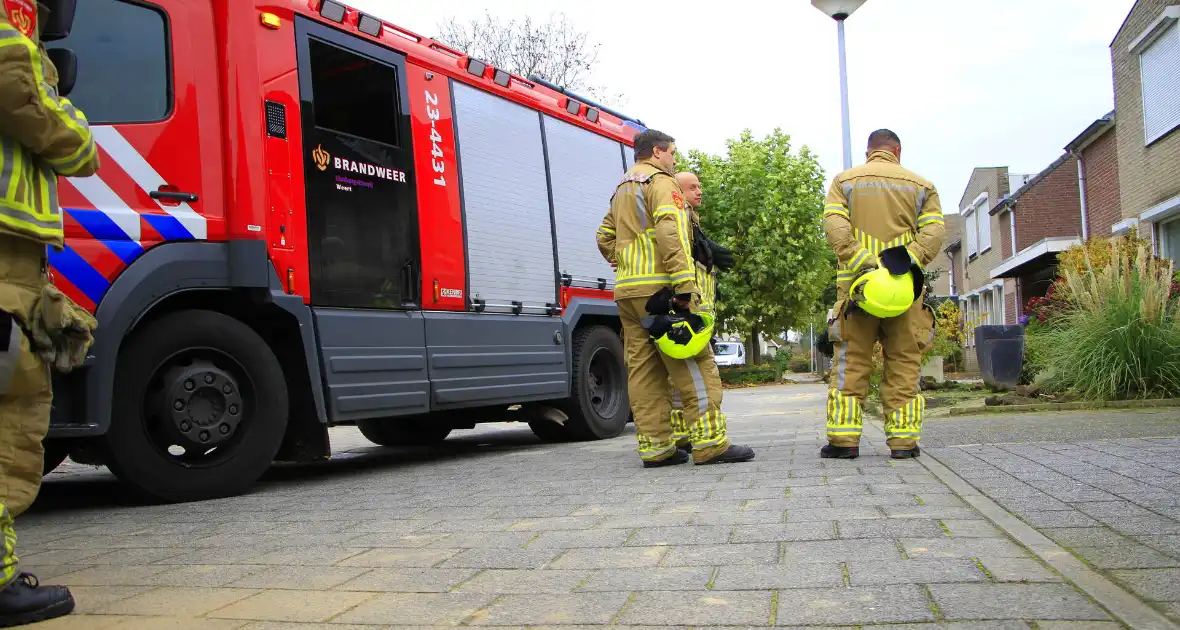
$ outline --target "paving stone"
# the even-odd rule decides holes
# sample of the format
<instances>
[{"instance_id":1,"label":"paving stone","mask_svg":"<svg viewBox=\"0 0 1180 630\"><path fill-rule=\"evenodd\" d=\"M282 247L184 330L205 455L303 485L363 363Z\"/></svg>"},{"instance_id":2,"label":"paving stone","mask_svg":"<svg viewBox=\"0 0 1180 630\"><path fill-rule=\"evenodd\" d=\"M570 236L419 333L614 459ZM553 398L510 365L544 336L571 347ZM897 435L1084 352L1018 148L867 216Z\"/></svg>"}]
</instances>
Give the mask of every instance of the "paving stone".
<instances>
[{"instance_id":1,"label":"paving stone","mask_svg":"<svg viewBox=\"0 0 1180 630\"><path fill-rule=\"evenodd\" d=\"M1023 511L1016 514L1022 521L1035 528L1048 528L1090 527L1102 525L1098 521L1078 511Z\"/></svg>"},{"instance_id":2,"label":"paving stone","mask_svg":"<svg viewBox=\"0 0 1180 630\"><path fill-rule=\"evenodd\" d=\"M826 624L845 625L887 622L929 621L935 619L925 596L916 585L897 585L893 586L784 590L779 591L777 606L776 623L781 626Z\"/></svg>"},{"instance_id":3,"label":"paving stone","mask_svg":"<svg viewBox=\"0 0 1180 630\"><path fill-rule=\"evenodd\" d=\"M407 549L381 548L361 552L338 562L336 566L377 568L382 567L432 567L454 556L464 550L454 549Z\"/></svg>"},{"instance_id":4,"label":"paving stone","mask_svg":"<svg viewBox=\"0 0 1180 630\"><path fill-rule=\"evenodd\" d=\"M871 626L871 630L1028 630L1029 625L1022 621L974 621L968 622L919 623L913 624L895 624L875 625ZM1067 623L1094 623L1092 622L1063 622ZM1082 630L1081 627L1074 630ZM1041 628L1046 627L1040 624Z\"/></svg>"},{"instance_id":5,"label":"paving stone","mask_svg":"<svg viewBox=\"0 0 1180 630\"><path fill-rule=\"evenodd\" d=\"M152 585L165 586L211 587L227 586L236 581L247 576L264 571L270 567L255 565L185 565L170 568L166 571L149 576Z\"/></svg>"},{"instance_id":6,"label":"paving stone","mask_svg":"<svg viewBox=\"0 0 1180 630\"><path fill-rule=\"evenodd\" d=\"M1144 545L1128 543L1115 546L1097 547L1072 547L1072 551L1100 569L1123 569L1180 567L1180 560L1170 557Z\"/></svg>"},{"instance_id":7,"label":"paving stone","mask_svg":"<svg viewBox=\"0 0 1180 630\"><path fill-rule=\"evenodd\" d=\"M642 591L704 590L709 584L714 572L713 567L656 567L635 569L602 569L593 571L585 581L574 590L581 591L605 591L609 592ZM748 571L752 567L745 567Z\"/></svg>"},{"instance_id":8,"label":"paving stone","mask_svg":"<svg viewBox=\"0 0 1180 630\"><path fill-rule=\"evenodd\" d=\"M152 591L154 587L144 586L115 586L111 585L95 586L82 586L68 585L76 602L76 612L82 614L94 613L110 604Z\"/></svg>"},{"instance_id":9,"label":"paving stone","mask_svg":"<svg viewBox=\"0 0 1180 630\"><path fill-rule=\"evenodd\" d=\"M468 549L452 556L444 562L436 565L440 568L474 568L497 569L516 569L539 568L554 559L562 552L558 549L534 548L525 549Z\"/></svg>"},{"instance_id":10,"label":"paving stone","mask_svg":"<svg viewBox=\"0 0 1180 630\"><path fill-rule=\"evenodd\" d=\"M691 521L693 525L751 525L777 523L784 522L784 510L760 510L758 511L728 512L702 513L696 514Z\"/></svg>"},{"instance_id":11,"label":"paving stone","mask_svg":"<svg viewBox=\"0 0 1180 630\"><path fill-rule=\"evenodd\" d=\"M692 626L712 624L733 626L768 625L772 612L772 594L768 592L734 591L713 590L709 591L662 593L638 593L619 619L620 623L651 623L653 611L659 610L658 619L663 624L669 625Z\"/></svg>"},{"instance_id":12,"label":"paving stone","mask_svg":"<svg viewBox=\"0 0 1180 630\"><path fill-rule=\"evenodd\" d=\"M457 586L453 592L495 593L500 594L556 593L569 593L589 576L590 570L561 570L543 569L539 570L493 569L480 572Z\"/></svg>"},{"instance_id":13,"label":"paving stone","mask_svg":"<svg viewBox=\"0 0 1180 630\"><path fill-rule=\"evenodd\" d=\"M639 528L656 527L684 526L693 521L695 515L691 513L683 514L658 514L608 517L596 527L604 529L625 529L630 530Z\"/></svg>"},{"instance_id":14,"label":"paving stone","mask_svg":"<svg viewBox=\"0 0 1180 630\"><path fill-rule=\"evenodd\" d=\"M729 539L732 528L725 526L684 526L682 527L654 528L640 529L626 541L625 546L681 545L712 544L726 543Z\"/></svg>"},{"instance_id":15,"label":"paving stone","mask_svg":"<svg viewBox=\"0 0 1180 630\"><path fill-rule=\"evenodd\" d=\"M860 495L845 497L830 497L832 506L838 508L861 507L890 506L902 507L919 505L919 501L914 494L900 494L877 495Z\"/></svg>"},{"instance_id":16,"label":"paving stone","mask_svg":"<svg viewBox=\"0 0 1180 630\"><path fill-rule=\"evenodd\" d=\"M593 529L591 530L571 530L551 531L534 534L522 546L529 549L566 549L584 547L612 547L622 545L632 533L629 529Z\"/></svg>"},{"instance_id":17,"label":"paving stone","mask_svg":"<svg viewBox=\"0 0 1180 630\"><path fill-rule=\"evenodd\" d=\"M971 508L965 507L954 507L923 505L921 506L885 506L881 509L888 517L898 519L970 519L978 517L978 513Z\"/></svg>"},{"instance_id":18,"label":"paving stone","mask_svg":"<svg viewBox=\"0 0 1180 630\"><path fill-rule=\"evenodd\" d=\"M862 586L900 584L915 584L987 581L987 577L970 558L933 558L927 559L892 560L851 560L846 563L851 586Z\"/></svg>"},{"instance_id":19,"label":"paving stone","mask_svg":"<svg viewBox=\"0 0 1180 630\"><path fill-rule=\"evenodd\" d=\"M904 538L900 540L907 555L912 558L929 557L977 557L984 556L1020 558L1030 555L1015 544L1006 539L976 538L961 538L945 537L943 538L928 538L918 539Z\"/></svg>"},{"instance_id":20,"label":"paving stone","mask_svg":"<svg viewBox=\"0 0 1180 630\"><path fill-rule=\"evenodd\" d=\"M779 548L777 543L751 543L744 544L677 546L669 548L669 552L662 565L670 567L683 566L715 566L735 564L740 565L763 564L773 564L778 561Z\"/></svg>"},{"instance_id":21,"label":"paving stone","mask_svg":"<svg viewBox=\"0 0 1180 630\"><path fill-rule=\"evenodd\" d=\"M730 541L736 543L746 543L832 539L836 537L832 522L816 521L808 522L771 524L757 525L741 525L733 527Z\"/></svg>"},{"instance_id":22,"label":"paving stone","mask_svg":"<svg viewBox=\"0 0 1180 630\"><path fill-rule=\"evenodd\" d=\"M999 528L989 521L978 519L973 519L953 520L949 519L942 521L952 537L972 537L989 538L1002 537L1003 533Z\"/></svg>"},{"instance_id":23,"label":"paving stone","mask_svg":"<svg viewBox=\"0 0 1180 630\"><path fill-rule=\"evenodd\" d=\"M990 557L982 556L977 559L998 582L1060 582L1064 581L1062 577L1054 571L1033 558Z\"/></svg>"},{"instance_id":24,"label":"paving stone","mask_svg":"<svg viewBox=\"0 0 1180 630\"><path fill-rule=\"evenodd\" d=\"M334 585L335 590L354 591L401 592L413 593L446 592L480 572L475 569L394 568L379 568L377 569L362 569L362 573L352 578ZM261 585L267 582L256 577L243 581L242 585L251 584L254 579ZM270 588L295 588L284 585L276 575L276 585Z\"/></svg>"},{"instance_id":25,"label":"paving stone","mask_svg":"<svg viewBox=\"0 0 1180 630\"><path fill-rule=\"evenodd\" d=\"M938 521L927 519L904 518L900 519L846 520L836 521L840 539L877 538L909 538L946 535L944 528Z\"/></svg>"},{"instance_id":26,"label":"paving stone","mask_svg":"<svg viewBox=\"0 0 1180 630\"><path fill-rule=\"evenodd\" d=\"M372 594L328 591L310 591L268 590L220 609L213 613L213 617L249 620L315 622L322 623L372 597Z\"/></svg>"},{"instance_id":27,"label":"paving stone","mask_svg":"<svg viewBox=\"0 0 1180 630\"><path fill-rule=\"evenodd\" d=\"M753 499L745 502L742 509L747 512L760 511L773 511L805 509L827 508L832 506L831 498L824 496L816 496L812 497L803 497L768 499Z\"/></svg>"},{"instance_id":28,"label":"paving stone","mask_svg":"<svg viewBox=\"0 0 1180 630\"><path fill-rule=\"evenodd\" d=\"M1173 556L1180 556L1180 536L1174 535L1149 535L1145 536L1135 536L1133 539L1143 544Z\"/></svg>"},{"instance_id":29,"label":"paving stone","mask_svg":"<svg viewBox=\"0 0 1180 630\"><path fill-rule=\"evenodd\" d=\"M866 519L877 519L882 518L882 512L876 507L850 507L846 508L811 508L787 509L787 522L823 521L833 521L837 519L847 520Z\"/></svg>"},{"instance_id":30,"label":"paving stone","mask_svg":"<svg viewBox=\"0 0 1180 630\"><path fill-rule=\"evenodd\" d=\"M1040 528L1040 532L1064 547L1094 547L1122 545L1126 545L1132 542L1127 537L1105 527L1090 527L1086 528Z\"/></svg>"},{"instance_id":31,"label":"paving stone","mask_svg":"<svg viewBox=\"0 0 1180 630\"><path fill-rule=\"evenodd\" d=\"M470 621L470 625L525 625L608 624L623 607L630 597L630 593L622 592L604 593L576 593L561 595L510 595L499 598L492 604L476 612Z\"/></svg>"},{"instance_id":32,"label":"paving stone","mask_svg":"<svg viewBox=\"0 0 1180 630\"><path fill-rule=\"evenodd\" d=\"M426 546L432 548L464 549L469 548L520 548L536 537L536 533L526 532L456 532L443 535L440 539L430 541ZM375 547L385 546L366 541L365 544Z\"/></svg>"},{"instance_id":33,"label":"paving stone","mask_svg":"<svg viewBox=\"0 0 1180 630\"><path fill-rule=\"evenodd\" d=\"M784 551L783 562L787 564L816 562L818 560L836 562L843 562L861 559L902 560L901 552L893 539L857 539L856 540L804 541L783 543Z\"/></svg>"},{"instance_id":34,"label":"paving stone","mask_svg":"<svg viewBox=\"0 0 1180 630\"><path fill-rule=\"evenodd\" d=\"M103 614L158 616L195 616L204 615L256 594L259 591L248 589L214 588L163 587L102 606L96 611Z\"/></svg>"},{"instance_id":35,"label":"paving stone","mask_svg":"<svg viewBox=\"0 0 1180 630\"><path fill-rule=\"evenodd\" d=\"M481 610L493 599L494 595L475 593L391 593L376 596L334 618L332 622L368 624L387 624L394 620L403 625L456 625Z\"/></svg>"},{"instance_id":36,"label":"paving stone","mask_svg":"<svg viewBox=\"0 0 1180 630\"><path fill-rule=\"evenodd\" d=\"M843 572L839 564L835 562L813 562L785 565L721 566L714 579L712 588L723 591L786 589L797 588L814 588L824 586L836 588L845 586Z\"/></svg>"},{"instance_id":37,"label":"paving stone","mask_svg":"<svg viewBox=\"0 0 1180 630\"><path fill-rule=\"evenodd\" d=\"M583 548L566 550L546 567L553 569L596 569L654 567L658 565L671 548L660 546L650 547L598 548Z\"/></svg>"},{"instance_id":38,"label":"paving stone","mask_svg":"<svg viewBox=\"0 0 1180 630\"><path fill-rule=\"evenodd\" d=\"M1180 601L1180 569L1146 569L1142 570L1127 570L1111 571L1112 576L1125 585L1134 592L1145 599L1153 601Z\"/></svg>"},{"instance_id":39,"label":"paving stone","mask_svg":"<svg viewBox=\"0 0 1180 630\"><path fill-rule=\"evenodd\" d=\"M1108 620L1109 616L1071 586L1064 584L932 584L928 587L941 613L949 620L982 619L1102 620Z\"/></svg>"}]
</instances>

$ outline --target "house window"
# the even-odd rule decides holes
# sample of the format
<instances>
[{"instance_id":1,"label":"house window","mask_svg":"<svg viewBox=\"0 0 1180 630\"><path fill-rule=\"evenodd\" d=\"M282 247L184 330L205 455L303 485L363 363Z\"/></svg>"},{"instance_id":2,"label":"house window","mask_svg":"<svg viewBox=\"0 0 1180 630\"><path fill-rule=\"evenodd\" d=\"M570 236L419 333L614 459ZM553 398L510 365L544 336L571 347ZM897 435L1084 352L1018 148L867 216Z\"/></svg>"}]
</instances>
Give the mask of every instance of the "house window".
<instances>
[{"instance_id":1,"label":"house window","mask_svg":"<svg viewBox=\"0 0 1180 630\"><path fill-rule=\"evenodd\" d=\"M1174 263L1180 261L1180 217L1169 221L1158 224L1156 230L1160 255L1172 259Z\"/></svg>"},{"instance_id":2,"label":"house window","mask_svg":"<svg viewBox=\"0 0 1180 630\"><path fill-rule=\"evenodd\" d=\"M979 250L981 254L992 248L991 229L991 218L989 212L988 200L986 194L982 198L975 206L974 216L977 217L978 224L977 228L979 243Z\"/></svg>"},{"instance_id":3,"label":"house window","mask_svg":"<svg viewBox=\"0 0 1180 630\"><path fill-rule=\"evenodd\" d=\"M1156 30L1154 37L1148 34L1147 43L1139 52L1145 139L1145 144L1150 144L1167 134L1180 125L1180 27L1176 23L1180 13L1180 7L1174 6L1166 9L1164 14L1149 32Z\"/></svg>"},{"instance_id":4,"label":"house window","mask_svg":"<svg viewBox=\"0 0 1180 630\"><path fill-rule=\"evenodd\" d=\"M964 212L963 220L965 228L965 234L967 257L969 259L977 255L978 251L977 249L976 218L973 209L969 209Z\"/></svg>"}]
</instances>

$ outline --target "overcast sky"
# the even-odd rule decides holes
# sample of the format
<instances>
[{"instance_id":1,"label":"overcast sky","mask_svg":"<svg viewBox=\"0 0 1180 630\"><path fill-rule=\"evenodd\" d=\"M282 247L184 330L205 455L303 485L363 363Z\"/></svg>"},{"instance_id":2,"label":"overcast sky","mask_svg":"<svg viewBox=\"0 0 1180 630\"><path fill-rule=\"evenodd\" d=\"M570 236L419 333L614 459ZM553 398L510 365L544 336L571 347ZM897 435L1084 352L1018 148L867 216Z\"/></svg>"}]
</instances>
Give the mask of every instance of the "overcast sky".
<instances>
[{"instance_id":1,"label":"overcast sky","mask_svg":"<svg viewBox=\"0 0 1180 630\"><path fill-rule=\"evenodd\" d=\"M1037 173L1060 155L1063 147L1092 121L1113 109L1109 44L1135 0L870 0L846 22L853 162L862 163L865 138L874 128L889 127L903 139L903 164L935 182L946 210L955 212L971 171L976 166L1007 166L1015 173ZM818 154L829 180L842 166L836 24L804 0L732 0L695 11L682 2L573 3L538 0L497 0L491 13L507 18L529 15L543 19L558 9L602 46L594 81L626 96L622 111L676 137L681 148L723 152L725 141L749 127L757 136L779 127ZM447 17L481 16L489 2L469 0L405 3L392 0L347 0L350 4L424 36L436 35L436 25Z\"/></svg>"}]
</instances>

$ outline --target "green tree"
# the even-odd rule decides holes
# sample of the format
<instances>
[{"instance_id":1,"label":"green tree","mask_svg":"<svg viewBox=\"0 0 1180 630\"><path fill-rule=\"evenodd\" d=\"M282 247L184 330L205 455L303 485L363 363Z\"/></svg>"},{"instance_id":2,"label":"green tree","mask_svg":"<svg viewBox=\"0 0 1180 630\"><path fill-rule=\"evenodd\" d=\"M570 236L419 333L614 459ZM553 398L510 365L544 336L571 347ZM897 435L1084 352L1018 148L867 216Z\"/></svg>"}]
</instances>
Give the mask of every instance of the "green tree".
<instances>
[{"instance_id":1,"label":"green tree","mask_svg":"<svg viewBox=\"0 0 1180 630\"><path fill-rule=\"evenodd\" d=\"M711 238L735 251L736 268L719 276L720 297L719 314L724 330L741 331L746 337L749 354L755 363L760 362L757 338L766 332L775 337L810 320L823 291L834 279L834 261L821 229L825 185L823 170L807 146L793 152L788 135L777 129L763 139L755 139L748 129L736 139L727 140L727 156L715 156L696 151L689 152L685 167L699 174L705 198L701 226Z\"/></svg>"}]
</instances>

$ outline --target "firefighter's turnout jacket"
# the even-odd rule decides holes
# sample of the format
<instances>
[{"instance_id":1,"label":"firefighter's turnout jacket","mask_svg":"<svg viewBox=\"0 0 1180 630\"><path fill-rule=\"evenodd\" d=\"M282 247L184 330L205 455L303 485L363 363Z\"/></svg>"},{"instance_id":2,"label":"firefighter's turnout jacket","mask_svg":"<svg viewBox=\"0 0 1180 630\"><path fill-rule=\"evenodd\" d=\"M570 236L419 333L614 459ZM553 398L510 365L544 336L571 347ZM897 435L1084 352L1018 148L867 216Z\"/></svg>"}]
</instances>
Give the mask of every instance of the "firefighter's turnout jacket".
<instances>
[{"instance_id":1,"label":"firefighter's turnout jacket","mask_svg":"<svg viewBox=\"0 0 1180 630\"><path fill-rule=\"evenodd\" d=\"M903 245L922 269L929 265L940 252L946 229L937 191L931 182L902 167L896 157L888 151L873 151L865 164L837 174L826 195L823 226L828 242L838 256L837 301L829 321L829 335L835 345L827 410L828 441L835 446L857 446L861 433L863 400L868 392L874 342L880 338L885 358L882 399L889 445L896 450L911 450L920 438L924 400L918 391L921 355L933 337L933 315L919 297L909 312L894 318L878 319L850 306L849 289L857 275L878 265L877 256L886 248Z\"/></svg>"},{"instance_id":2,"label":"firefighter's turnout jacket","mask_svg":"<svg viewBox=\"0 0 1180 630\"><path fill-rule=\"evenodd\" d=\"M682 193L674 177L650 159L638 163L627 172L611 199L611 207L598 231L597 239L600 252L608 261L617 265L614 295L616 300L641 297L646 299L663 287L671 286L676 294L701 295L696 283L695 264L692 258L692 229Z\"/></svg>"},{"instance_id":3,"label":"firefighter's turnout jacket","mask_svg":"<svg viewBox=\"0 0 1180 630\"><path fill-rule=\"evenodd\" d=\"M692 220L676 178L649 159L637 163L626 173L612 196L609 210L598 231L597 242L604 259L617 265L614 294L621 320L630 401L635 418L639 456L646 461L660 461L676 455L676 445L671 424L672 390L682 402L695 462L704 462L719 456L729 448L725 415L720 411L722 387L711 349L689 360L675 360L657 350L643 324L648 297L665 287L671 287L675 293L693 295L693 309L701 309L702 294L696 280L697 266L692 257Z\"/></svg>"},{"instance_id":4,"label":"firefighter's turnout jacket","mask_svg":"<svg viewBox=\"0 0 1180 630\"><path fill-rule=\"evenodd\" d=\"M13 12L20 17L14 20L4 11L0 11L0 163L0 231L61 248L64 241L62 220L57 195L57 175L84 176L93 174L99 166L96 147L85 116L67 99L57 94L57 73L39 41L40 20L21 11Z\"/></svg>"},{"instance_id":5,"label":"firefighter's turnout jacket","mask_svg":"<svg viewBox=\"0 0 1180 630\"><path fill-rule=\"evenodd\" d=\"M38 492L42 476L43 456L42 440L48 429L52 398L50 368L39 352L34 352L30 339L41 338L47 327L39 325L51 304L62 305L63 295L47 283L46 245L60 248L64 243L62 219L58 205L56 179L58 175L84 176L93 174L100 164L85 116L57 92L57 73L39 42L40 26L46 16L38 15L35 0L9 0L0 11L0 528L4 544L0 552L0 588L19 576L12 519L30 506ZM69 309L69 321L76 321L73 309ZM66 312L53 308L59 316Z\"/></svg>"}]
</instances>

